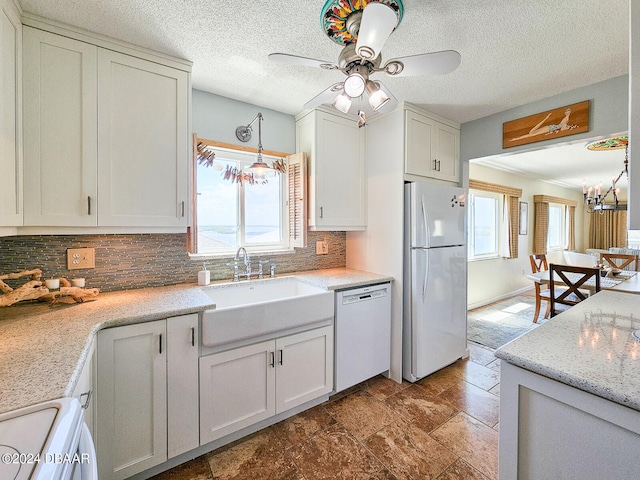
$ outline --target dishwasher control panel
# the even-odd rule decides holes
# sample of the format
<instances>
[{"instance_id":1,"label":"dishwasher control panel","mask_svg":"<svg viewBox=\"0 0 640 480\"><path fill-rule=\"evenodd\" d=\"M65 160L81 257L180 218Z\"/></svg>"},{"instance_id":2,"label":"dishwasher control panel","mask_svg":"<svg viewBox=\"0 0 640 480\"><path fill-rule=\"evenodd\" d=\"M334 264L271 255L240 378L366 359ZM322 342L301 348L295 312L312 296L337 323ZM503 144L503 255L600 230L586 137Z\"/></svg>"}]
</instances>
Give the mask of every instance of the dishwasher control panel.
<instances>
[{"instance_id":1,"label":"dishwasher control panel","mask_svg":"<svg viewBox=\"0 0 640 480\"><path fill-rule=\"evenodd\" d=\"M344 292L342 298L342 304L346 305L358 302L363 301L374 299L386 296L388 288L387 286L382 286L377 289L373 287L368 287L364 289L359 289L356 293L352 293Z\"/></svg>"}]
</instances>

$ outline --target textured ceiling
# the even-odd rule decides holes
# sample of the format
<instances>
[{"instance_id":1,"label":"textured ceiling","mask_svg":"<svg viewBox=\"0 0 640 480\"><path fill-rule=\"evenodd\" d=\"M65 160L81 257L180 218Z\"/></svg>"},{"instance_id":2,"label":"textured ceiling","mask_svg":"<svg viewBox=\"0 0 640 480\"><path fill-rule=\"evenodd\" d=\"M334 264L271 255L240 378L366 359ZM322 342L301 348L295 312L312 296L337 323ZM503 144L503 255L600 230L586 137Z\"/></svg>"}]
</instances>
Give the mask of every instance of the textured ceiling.
<instances>
[{"instance_id":1,"label":"textured ceiling","mask_svg":"<svg viewBox=\"0 0 640 480\"><path fill-rule=\"evenodd\" d=\"M376 74L400 101L409 101L452 120L462 123L583 86L628 73L628 0L405 0L403 21L382 50L383 59L449 49L457 50L463 58L460 67L450 75L384 79L384 74ZM181 0L19 0L24 11L193 61L193 88L291 114L300 112L304 103L332 84L344 78L341 73L300 66L274 64L266 56L274 51L336 62L341 48L326 37L320 27L319 15L325 0L254 1Z\"/></svg>"}]
</instances>

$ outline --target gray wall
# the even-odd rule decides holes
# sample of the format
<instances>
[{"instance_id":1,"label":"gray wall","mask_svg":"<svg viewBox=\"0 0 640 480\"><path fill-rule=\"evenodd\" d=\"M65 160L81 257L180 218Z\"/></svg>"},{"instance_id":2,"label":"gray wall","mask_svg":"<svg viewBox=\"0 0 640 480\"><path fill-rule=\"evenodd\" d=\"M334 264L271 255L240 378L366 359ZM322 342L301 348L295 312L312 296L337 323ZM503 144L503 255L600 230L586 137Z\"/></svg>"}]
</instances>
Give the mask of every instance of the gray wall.
<instances>
[{"instance_id":1,"label":"gray wall","mask_svg":"<svg viewBox=\"0 0 640 480\"><path fill-rule=\"evenodd\" d=\"M628 131L629 76L625 75L577 89L476 120L461 125L461 157L463 161L495 155L542 149L554 144L572 142L582 139L588 139L598 136L607 136ZM590 99L590 128L588 132L538 142L506 149L502 149L503 123L509 121L579 102Z\"/></svg>"},{"instance_id":2,"label":"gray wall","mask_svg":"<svg viewBox=\"0 0 640 480\"><path fill-rule=\"evenodd\" d=\"M253 126L253 132L251 140L245 143L238 140L235 134L236 128L241 125L247 125L254 119L258 112L263 113L262 132L262 142L264 150L272 150L287 153L295 153L295 118L290 115L265 108L241 102L206 92L193 89L192 94L192 130L201 138L257 148L258 144L258 126L257 121Z\"/></svg>"}]
</instances>

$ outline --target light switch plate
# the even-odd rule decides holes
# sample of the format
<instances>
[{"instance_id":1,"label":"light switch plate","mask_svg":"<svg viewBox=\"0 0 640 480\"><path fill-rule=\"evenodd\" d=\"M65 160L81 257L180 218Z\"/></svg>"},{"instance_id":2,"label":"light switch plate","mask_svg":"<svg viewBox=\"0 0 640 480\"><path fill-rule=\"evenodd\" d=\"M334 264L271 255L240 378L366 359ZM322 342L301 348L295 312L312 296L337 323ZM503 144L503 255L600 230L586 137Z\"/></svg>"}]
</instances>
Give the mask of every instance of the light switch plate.
<instances>
[{"instance_id":1,"label":"light switch plate","mask_svg":"<svg viewBox=\"0 0 640 480\"><path fill-rule=\"evenodd\" d=\"M75 249L67 249L67 266L69 270L95 268L95 248L77 248Z\"/></svg>"}]
</instances>

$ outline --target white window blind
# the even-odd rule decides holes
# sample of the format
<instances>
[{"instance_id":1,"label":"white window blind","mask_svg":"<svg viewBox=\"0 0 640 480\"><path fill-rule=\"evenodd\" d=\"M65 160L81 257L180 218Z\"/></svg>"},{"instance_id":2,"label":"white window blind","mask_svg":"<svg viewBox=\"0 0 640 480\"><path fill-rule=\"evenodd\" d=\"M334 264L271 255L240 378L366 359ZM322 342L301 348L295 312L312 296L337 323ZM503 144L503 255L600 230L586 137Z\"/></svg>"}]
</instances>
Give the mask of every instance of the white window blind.
<instances>
[{"instance_id":1,"label":"white window blind","mask_svg":"<svg viewBox=\"0 0 640 480\"><path fill-rule=\"evenodd\" d=\"M303 151L287 157L287 204L289 223L289 247L307 247L307 164L306 155Z\"/></svg>"}]
</instances>

